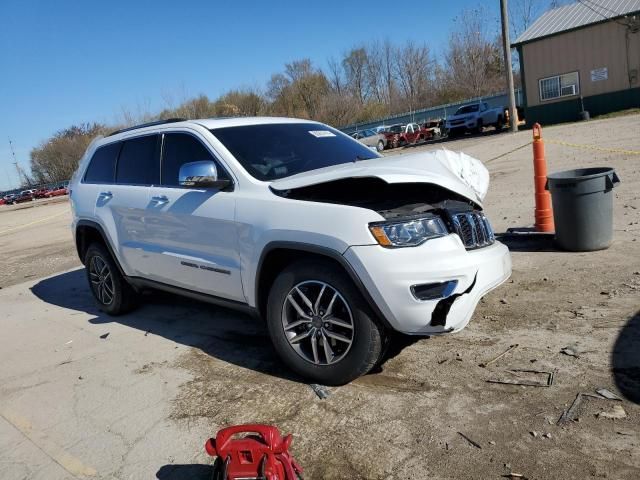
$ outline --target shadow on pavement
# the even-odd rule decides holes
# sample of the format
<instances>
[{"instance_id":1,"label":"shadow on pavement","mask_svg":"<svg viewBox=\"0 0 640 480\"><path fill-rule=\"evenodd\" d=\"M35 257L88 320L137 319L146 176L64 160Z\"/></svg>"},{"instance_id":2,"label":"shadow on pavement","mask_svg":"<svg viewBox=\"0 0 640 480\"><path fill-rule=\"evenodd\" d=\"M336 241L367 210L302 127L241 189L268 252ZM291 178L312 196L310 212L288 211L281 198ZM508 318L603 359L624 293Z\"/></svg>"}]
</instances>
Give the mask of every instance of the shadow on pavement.
<instances>
[{"instance_id":1,"label":"shadow on pavement","mask_svg":"<svg viewBox=\"0 0 640 480\"><path fill-rule=\"evenodd\" d=\"M612 372L617 388L624 397L637 404L640 404L640 311L638 311L627 323L622 329L618 336L614 345L611 357Z\"/></svg>"},{"instance_id":2,"label":"shadow on pavement","mask_svg":"<svg viewBox=\"0 0 640 480\"><path fill-rule=\"evenodd\" d=\"M193 464L189 465L165 465L160 468L156 474L156 478L159 480L211 480L213 473L213 467L209 465Z\"/></svg>"},{"instance_id":3,"label":"shadow on pavement","mask_svg":"<svg viewBox=\"0 0 640 480\"><path fill-rule=\"evenodd\" d=\"M204 353L223 361L269 375L301 383L307 383L288 369L281 361L273 348L264 323L248 315L224 308L163 292L143 293L138 309L121 316L109 316L98 310L88 287L84 269L79 269L42 280L31 288L33 294L45 302L68 309L87 313L94 316L88 321L93 324L106 324L116 322L143 332L161 336L176 343L200 349ZM399 354L405 347L419 340L419 337L409 337L392 335L387 353L379 366L370 373L380 373L385 362Z\"/></svg>"},{"instance_id":4,"label":"shadow on pavement","mask_svg":"<svg viewBox=\"0 0 640 480\"><path fill-rule=\"evenodd\" d=\"M554 242L554 233L549 233L537 232L531 228L515 228L503 233L496 233L496 239L506 245L510 251L521 252L544 252L559 251Z\"/></svg>"},{"instance_id":5,"label":"shadow on pavement","mask_svg":"<svg viewBox=\"0 0 640 480\"><path fill-rule=\"evenodd\" d=\"M274 351L265 325L260 321L242 313L162 292L143 294L139 308L125 315L119 316L109 316L98 310L88 287L84 269L79 269L42 280L31 288L32 293L47 303L93 315L89 322L93 324L106 324L114 322L137 329L142 332L161 336L177 343L196 348L217 359L259 372L293 381L305 383L288 370L282 363Z\"/></svg>"}]
</instances>

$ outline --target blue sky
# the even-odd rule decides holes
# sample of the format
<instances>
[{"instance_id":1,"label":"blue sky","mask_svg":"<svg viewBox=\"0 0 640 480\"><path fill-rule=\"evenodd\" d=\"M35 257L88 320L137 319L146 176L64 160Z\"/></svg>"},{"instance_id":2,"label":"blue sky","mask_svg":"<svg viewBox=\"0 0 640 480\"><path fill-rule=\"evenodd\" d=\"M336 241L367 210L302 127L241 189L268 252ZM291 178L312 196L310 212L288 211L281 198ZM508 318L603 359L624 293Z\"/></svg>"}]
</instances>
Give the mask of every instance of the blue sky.
<instances>
[{"instance_id":1,"label":"blue sky","mask_svg":"<svg viewBox=\"0 0 640 480\"><path fill-rule=\"evenodd\" d=\"M203 93L213 98L231 88L245 86L263 87L271 74L282 70L285 62L307 57L320 66L356 44L388 38L397 44L410 39L428 44L434 53L442 52L455 17L461 10L483 4L491 16L498 16L499 0L424 0L410 3L369 0L365 2L333 1L195 1L133 1L115 0L110 2L1 0L0 9L0 190L16 186L17 178L7 139L12 139L18 162L27 169L29 162L29 151L56 131L76 123L95 121L112 123L119 119L123 108L135 111L140 108L156 111L166 106L165 98L173 98L176 103L187 97Z\"/></svg>"}]
</instances>

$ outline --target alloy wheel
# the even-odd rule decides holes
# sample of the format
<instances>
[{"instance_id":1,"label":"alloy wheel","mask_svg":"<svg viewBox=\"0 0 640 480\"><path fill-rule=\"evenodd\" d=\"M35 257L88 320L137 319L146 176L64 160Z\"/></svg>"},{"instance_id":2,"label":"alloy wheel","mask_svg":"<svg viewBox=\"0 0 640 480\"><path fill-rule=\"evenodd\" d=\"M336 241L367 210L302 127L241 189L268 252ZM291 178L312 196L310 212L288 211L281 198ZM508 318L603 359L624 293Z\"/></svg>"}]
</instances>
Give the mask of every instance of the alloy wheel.
<instances>
[{"instance_id":1,"label":"alloy wheel","mask_svg":"<svg viewBox=\"0 0 640 480\"><path fill-rule=\"evenodd\" d=\"M302 282L294 286L289 292L285 298L282 310L282 324L287 341L296 353L305 360L316 365L329 365L338 362L345 357L353 344L355 331L353 316L347 302L337 289L326 283L319 281L312 280Z\"/></svg>"},{"instance_id":2,"label":"alloy wheel","mask_svg":"<svg viewBox=\"0 0 640 480\"><path fill-rule=\"evenodd\" d=\"M114 289L113 276L107 263L100 256L93 256L89 263L89 273L92 291L98 300L104 305L109 305L113 302L114 296Z\"/></svg>"}]
</instances>

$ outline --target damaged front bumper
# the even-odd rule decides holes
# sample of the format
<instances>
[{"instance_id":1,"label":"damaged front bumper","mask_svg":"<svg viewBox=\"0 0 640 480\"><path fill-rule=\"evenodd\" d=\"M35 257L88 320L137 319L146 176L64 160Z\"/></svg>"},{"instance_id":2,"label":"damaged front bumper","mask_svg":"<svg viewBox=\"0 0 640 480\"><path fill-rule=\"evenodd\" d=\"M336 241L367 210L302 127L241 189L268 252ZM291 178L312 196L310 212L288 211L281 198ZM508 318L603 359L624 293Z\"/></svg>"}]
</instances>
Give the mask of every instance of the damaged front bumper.
<instances>
[{"instance_id":1,"label":"damaged front bumper","mask_svg":"<svg viewBox=\"0 0 640 480\"><path fill-rule=\"evenodd\" d=\"M352 246L344 253L344 257L352 266L379 309L392 328L402 333L428 335L458 331L466 326L482 296L508 279L511 273L511 258L507 247L499 242L476 250L466 250L458 236L454 234L431 240L417 247L388 249L377 245ZM418 300L411 288L417 285L447 283L457 281L455 289L448 291L444 297L426 300Z\"/></svg>"}]
</instances>

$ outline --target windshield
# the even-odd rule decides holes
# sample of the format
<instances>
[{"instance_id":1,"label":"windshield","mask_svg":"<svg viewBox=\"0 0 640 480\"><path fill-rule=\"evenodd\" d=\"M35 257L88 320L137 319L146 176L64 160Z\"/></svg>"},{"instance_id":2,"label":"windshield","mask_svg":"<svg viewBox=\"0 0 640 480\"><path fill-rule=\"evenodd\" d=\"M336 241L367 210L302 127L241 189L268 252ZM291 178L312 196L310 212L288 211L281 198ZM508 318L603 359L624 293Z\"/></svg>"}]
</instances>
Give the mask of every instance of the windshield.
<instances>
[{"instance_id":1,"label":"windshield","mask_svg":"<svg viewBox=\"0 0 640 480\"><path fill-rule=\"evenodd\" d=\"M275 180L308 171L330 166L375 158L381 156L362 144L347 137L338 131L325 125L310 123L282 123L239 126L213 129L211 131L216 137L234 156L241 165L254 177L263 181Z\"/></svg>"},{"instance_id":2,"label":"windshield","mask_svg":"<svg viewBox=\"0 0 640 480\"><path fill-rule=\"evenodd\" d=\"M470 113L477 112L479 108L479 104L475 104L471 105L463 106L456 111L455 115Z\"/></svg>"},{"instance_id":3,"label":"windshield","mask_svg":"<svg viewBox=\"0 0 640 480\"><path fill-rule=\"evenodd\" d=\"M389 127L388 131L392 133L402 133L404 129L404 125L394 125L390 127Z\"/></svg>"}]
</instances>

